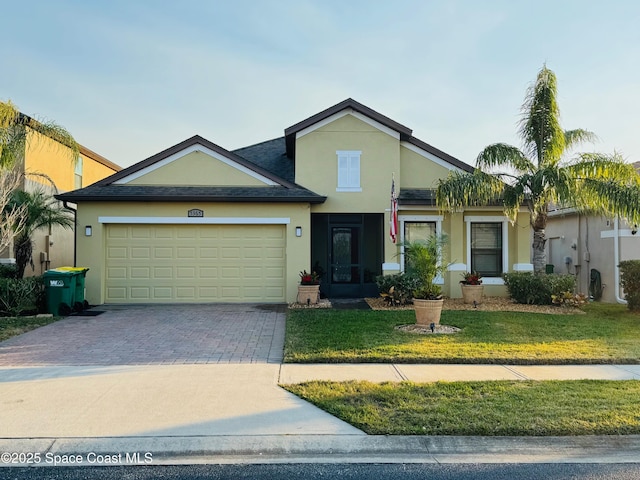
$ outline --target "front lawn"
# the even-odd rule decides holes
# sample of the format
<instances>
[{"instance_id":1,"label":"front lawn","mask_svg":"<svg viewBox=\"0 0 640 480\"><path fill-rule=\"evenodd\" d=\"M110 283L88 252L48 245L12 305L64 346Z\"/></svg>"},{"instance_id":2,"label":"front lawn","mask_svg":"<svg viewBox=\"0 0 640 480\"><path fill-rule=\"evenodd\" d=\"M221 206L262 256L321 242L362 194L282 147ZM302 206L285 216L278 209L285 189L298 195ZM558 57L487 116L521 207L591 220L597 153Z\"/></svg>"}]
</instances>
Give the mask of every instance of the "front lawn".
<instances>
[{"instance_id":1,"label":"front lawn","mask_svg":"<svg viewBox=\"0 0 640 480\"><path fill-rule=\"evenodd\" d=\"M26 332L51 323L60 319L59 317L0 317L0 342L11 337L19 335Z\"/></svg>"},{"instance_id":2,"label":"front lawn","mask_svg":"<svg viewBox=\"0 0 640 480\"><path fill-rule=\"evenodd\" d=\"M335 416L370 434L383 435L442 435L523 436L640 434L640 416L638 412L638 399L640 395L640 381L537 381L441 382L431 384L395 383L375 384L367 382L313 382L283 387Z\"/></svg>"},{"instance_id":3,"label":"front lawn","mask_svg":"<svg viewBox=\"0 0 640 480\"><path fill-rule=\"evenodd\" d=\"M451 335L419 335L397 331L394 326L415 323L414 311L377 311L320 309L290 310L288 314L285 347L285 362L296 363L486 363L535 364L600 364L604 363L635 364L640 363L640 316L630 313L624 306L607 304L590 304L585 307L586 314L543 314L497 311L450 310L443 312L441 323L461 328L462 332Z\"/></svg>"}]
</instances>

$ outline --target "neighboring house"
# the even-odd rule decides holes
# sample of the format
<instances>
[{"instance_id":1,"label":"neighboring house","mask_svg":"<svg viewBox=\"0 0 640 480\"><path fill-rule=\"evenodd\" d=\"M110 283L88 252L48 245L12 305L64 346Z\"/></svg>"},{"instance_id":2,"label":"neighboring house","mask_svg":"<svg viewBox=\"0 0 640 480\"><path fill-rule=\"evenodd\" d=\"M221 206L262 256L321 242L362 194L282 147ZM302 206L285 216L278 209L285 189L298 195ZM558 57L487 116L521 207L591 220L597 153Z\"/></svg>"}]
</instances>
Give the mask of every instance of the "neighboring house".
<instances>
[{"instance_id":1,"label":"neighboring house","mask_svg":"<svg viewBox=\"0 0 640 480\"><path fill-rule=\"evenodd\" d=\"M121 170L119 166L85 147L80 146L80 155L75 164L70 160L71 150L56 141L29 128L28 139L23 156L24 160L19 167L26 175L22 188L28 191L42 189L51 193L64 192L80 188L95 182ZM27 265L24 276L39 275L50 268L74 264L74 231L60 227L50 230L40 228L32 238L34 243L33 256L34 269ZM0 263L14 263L12 245L8 250L0 253ZM28 174L44 174L55 184L55 188L44 178Z\"/></svg>"},{"instance_id":2,"label":"neighboring house","mask_svg":"<svg viewBox=\"0 0 640 480\"><path fill-rule=\"evenodd\" d=\"M329 297L358 297L377 294L375 277L403 270L402 241L426 238L430 233L446 233L450 240L446 259L450 270L443 280L445 294L459 298L461 271L478 270L484 274L487 295L506 295L501 274L513 270L531 270L529 214L523 211L512 227L499 207L479 207L449 215L440 213L433 200L436 183L451 171L473 171L472 167L412 136L411 130L350 98L286 129L282 137L230 152L197 135L86 188L59 195L58 199L78 203L77 264L91 269L87 278L87 296L89 303L204 302L295 302L300 271L313 267L323 271L322 290ZM399 242L390 240L390 194L393 175L399 202Z\"/></svg>"},{"instance_id":3,"label":"neighboring house","mask_svg":"<svg viewBox=\"0 0 640 480\"><path fill-rule=\"evenodd\" d=\"M624 303L624 293L621 288L618 264L623 260L640 259L640 236L637 226L629 225L616 218L581 214L570 208L550 210L546 229L547 243L547 261L552 265L555 273L569 273L576 276L576 291L609 303ZM640 171L640 161L633 165Z\"/></svg>"}]
</instances>

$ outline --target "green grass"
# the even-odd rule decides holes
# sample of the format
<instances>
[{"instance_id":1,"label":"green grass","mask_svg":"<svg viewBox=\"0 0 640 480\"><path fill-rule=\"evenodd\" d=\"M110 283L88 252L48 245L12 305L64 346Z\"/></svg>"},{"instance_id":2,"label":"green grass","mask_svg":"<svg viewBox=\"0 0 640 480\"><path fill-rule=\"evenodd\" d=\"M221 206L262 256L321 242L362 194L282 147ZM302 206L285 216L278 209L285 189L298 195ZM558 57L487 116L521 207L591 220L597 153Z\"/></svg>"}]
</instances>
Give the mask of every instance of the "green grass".
<instances>
[{"instance_id":1,"label":"green grass","mask_svg":"<svg viewBox=\"0 0 640 480\"><path fill-rule=\"evenodd\" d=\"M288 314L285 347L285 363L360 363L364 362L425 363L488 363L541 364L640 363L640 316L630 313L623 305L591 304L585 307L587 314L539 314L512 312L461 311L443 311L441 323L461 328L462 332L452 335L416 335L395 330L394 326L415 323L414 311L377 311L316 309L290 310Z\"/></svg>"},{"instance_id":2,"label":"green grass","mask_svg":"<svg viewBox=\"0 0 640 480\"><path fill-rule=\"evenodd\" d=\"M640 381L510 381L433 383L433 384L394 383L376 384L365 382L315 382L285 386L286 389L335 416L370 434L383 435L471 435L496 436L604 435L640 434L640 411L637 404L640 394Z\"/></svg>"},{"instance_id":3,"label":"green grass","mask_svg":"<svg viewBox=\"0 0 640 480\"><path fill-rule=\"evenodd\" d=\"M26 332L54 322L60 319L59 317L42 317L38 318L34 317L0 317L0 342L11 337L19 335Z\"/></svg>"}]
</instances>

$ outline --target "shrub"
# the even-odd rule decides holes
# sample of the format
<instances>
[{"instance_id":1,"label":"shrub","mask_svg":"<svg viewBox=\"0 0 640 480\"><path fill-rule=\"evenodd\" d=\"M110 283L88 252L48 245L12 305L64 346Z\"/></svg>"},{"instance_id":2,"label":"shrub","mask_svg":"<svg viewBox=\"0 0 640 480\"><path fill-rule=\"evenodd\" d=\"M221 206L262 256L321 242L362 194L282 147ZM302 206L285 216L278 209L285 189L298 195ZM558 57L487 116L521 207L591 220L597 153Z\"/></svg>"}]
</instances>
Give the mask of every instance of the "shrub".
<instances>
[{"instance_id":1,"label":"shrub","mask_svg":"<svg viewBox=\"0 0 640 480\"><path fill-rule=\"evenodd\" d=\"M0 264L0 278L15 278L17 274L17 268L15 264Z\"/></svg>"},{"instance_id":2,"label":"shrub","mask_svg":"<svg viewBox=\"0 0 640 480\"><path fill-rule=\"evenodd\" d=\"M559 306L564 307L579 307L583 305L587 302L587 297L583 294L575 294L569 290L558 295L552 295L552 303Z\"/></svg>"},{"instance_id":3,"label":"shrub","mask_svg":"<svg viewBox=\"0 0 640 480\"><path fill-rule=\"evenodd\" d=\"M561 296L567 291L573 292L575 288L575 276L566 274L534 274L530 272L514 272L503 275L510 297L518 303L527 304L545 305L552 304L552 295Z\"/></svg>"},{"instance_id":4,"label":"shrub","mask_svg":"<svg viewBox=\"0 0 640 480\"><path fill-rule=\"evenodd\" d=\"M410 303L413 297L413 292L417 287L419 282L415 277L404 273L390 275L381 275L376 278L376 283L383 298L389 305L396 306L404 305Z\"/></svg>"},{"instance_id":5,"label":"shrub","mask_svg":"<svg viewBox=\"0 0 640 480\"><path fill-rule=\"evenodd\" d=\"M37 312L44 302L44 285L41 277L27 277L22 279L6 278L0 278L0 315L17 316L27 312Z\"/></svg>"},{"instance_id":6,"label":"shrub","mask_svg":"<svg viewBox=\"0 0 640 480\"><path fill-rule=\"evenodd\" d=\"M619 265L621 277L621 285L624 290L627 303L628 309L634 311L640 311L640 260L627 260L625 261L621 261Z\"/></svg>"}]
</instances>

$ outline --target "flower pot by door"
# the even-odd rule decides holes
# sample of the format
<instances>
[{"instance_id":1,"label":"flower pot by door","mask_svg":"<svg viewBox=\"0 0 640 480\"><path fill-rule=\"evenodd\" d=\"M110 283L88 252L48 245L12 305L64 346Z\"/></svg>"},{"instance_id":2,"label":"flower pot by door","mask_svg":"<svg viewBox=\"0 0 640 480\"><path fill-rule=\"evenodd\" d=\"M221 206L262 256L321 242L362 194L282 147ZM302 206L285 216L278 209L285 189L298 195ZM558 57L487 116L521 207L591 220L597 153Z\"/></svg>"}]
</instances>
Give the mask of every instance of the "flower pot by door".
<instances>
[{"instance_id":1,"label":"flower pot by door","mask_svg":"<svg viewBox=\"0 0 640 480\"><path fill-rule=\"evenodd\" d=\"M298 285L298 295L297 299L298 303L305 304L317 304L319 300L319 289L320 285Z\"/></svg>"},{"instance_id":2,"label":"flower pot by door","mask_svg":"<svg viewBox=\"0 0 640 480\"><path fill-rule=\"evenodd\" d=\"M482 303L483 291L483 285L467 285L463 284L461 287L462 291L463 300L465 304L473 304L478 305Z\"/></svg>"},{"instance_id":3,"label":"flower pot by door","mask_svg":"<svg viewBox=\"0 0 640 480\"><path fill-rule=\"evenodd\" d=\"M444 299L436 300L431 300L415 299L413 300L416 317L416 323L419 325L429 326L433 323L439 325Z\"/></svg>"}]
</instances>

